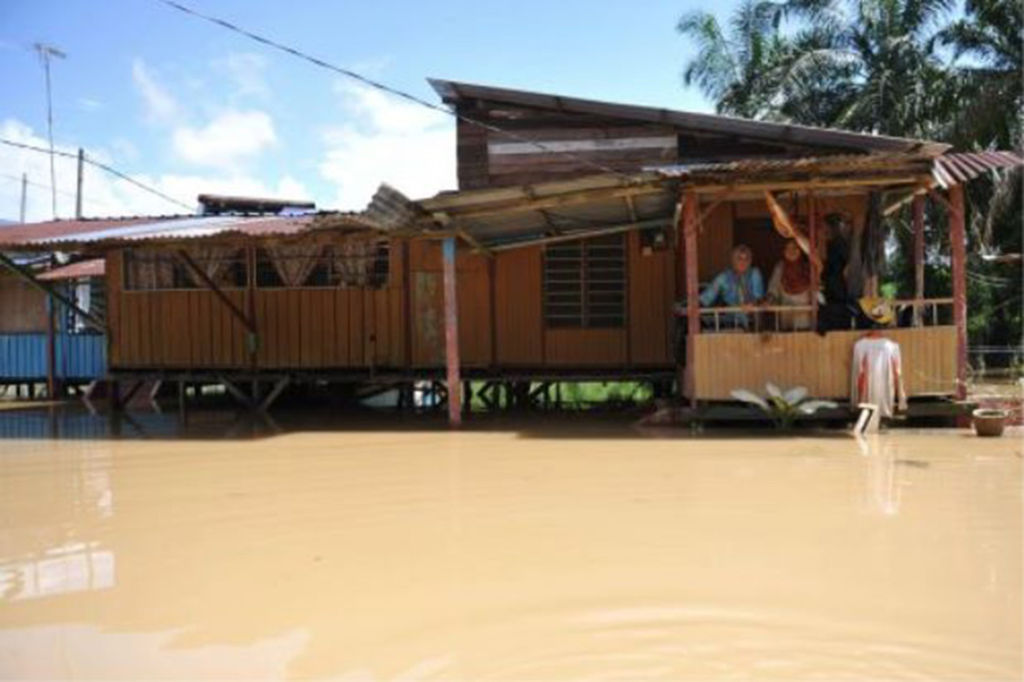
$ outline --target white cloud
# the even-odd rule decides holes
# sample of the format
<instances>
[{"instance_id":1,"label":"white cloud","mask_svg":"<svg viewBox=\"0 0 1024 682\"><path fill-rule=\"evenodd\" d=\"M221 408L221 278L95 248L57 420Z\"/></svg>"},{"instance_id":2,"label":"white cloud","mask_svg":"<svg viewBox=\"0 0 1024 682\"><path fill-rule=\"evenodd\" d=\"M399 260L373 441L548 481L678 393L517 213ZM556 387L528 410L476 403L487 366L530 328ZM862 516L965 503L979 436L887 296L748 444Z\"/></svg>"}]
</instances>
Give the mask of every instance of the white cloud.
<instances>
[{"instance_id":1,"label":"white cloud","mask_svg":"<svg viewBox=\"0 0 1024 682\"><path fill-rule=\"evenodd\" d=\"M81 110L88 112L95 112L105 107L101 101L87 97L80 97L78 100L78 105Z\"/></svg>"},{"instance_id":2,"label":"white cloud","mask_svg":"<svg viewBox=\"0 0 1024 682\"><path fill-rule=\"evenodd\" d=\"M319 165L320 174L338 188L334 200L338 209L356 210L364 208L379 184L384 181L410 196L420 198L456 186L455 159L455 128L453 119L445 114L402 100L365 86L340 83L334 89L342 98L342 107L351 117L351 122L327 129L323 137L327 150Z\"/></svg>"},{"instance_id":3,"label":"white cloud","mask_svg":"<svg viewBox=\"0 0 1024 682\"><path fill-rule=\"evenodd\" d=\"M147 117L151 122L162 123L174 122L180 115L180 108L176 100L158 81L156 77L141 59L136 58L132 65L132 79L145 105Z\"/></svg>"},{"instance_id":4,"label":"white cloud","mask_svg":"<svg viewBox=\"0 0 1024 682\"><path fill-rule=\"evenodd\" d=\"M229 110L218 115L206 125L200 128L182 126L175 129L172 140L174 149L178 156L184 160L197 165L226 169L235 168L242 161L250 159L275 143L277 139L271 117L263 111L241 111Z\"/></svg>"},{"instance_id":5,"label":"white cloud","mask_svg":"<svg viewBox=\"0 0 1024 682\"><path fill-rule=\"evenodd\" d=\"M258 97L267 97L270 93L270 89L265 77L265 71L267 63L266 58L261 55L253 53L231 53L225 57L213 61L213 67L227 78L234 86L234 95L241 97L249 96Z\"/></svg>"},{"instance_id":6,"label":"white cloud","mask_svg":"<svg viewBox=\"0 0 1024 682\"><path fill-rule=\"evenodd\" d=\"M284 176L273 185L244 173L219 171L208 176L200 174L131 174L135 179L191 206L200 192L308 199L310 194L303 184L291 176ZM20 175L26 171L30 182L26 216L28 221L50 220L51 214L51 199L48 155L42 153L5 146L0 146L0 218L17 220L20 200ZM184 208L169 202L87 164L85 168L83 183L83 213L88 217L132 215L161 215L187 212ZM76 175L75 159L57 157L56 165L58 217L68 218L74 215ZM0 137L40 147L47 147L46 139L15 118L0 122ZM93 149L88 153L95 159L116 167L121 156L113 157L108 150ZM78 149L57 144L56 150L75 153Z\"/></svg>"}]
</instances>

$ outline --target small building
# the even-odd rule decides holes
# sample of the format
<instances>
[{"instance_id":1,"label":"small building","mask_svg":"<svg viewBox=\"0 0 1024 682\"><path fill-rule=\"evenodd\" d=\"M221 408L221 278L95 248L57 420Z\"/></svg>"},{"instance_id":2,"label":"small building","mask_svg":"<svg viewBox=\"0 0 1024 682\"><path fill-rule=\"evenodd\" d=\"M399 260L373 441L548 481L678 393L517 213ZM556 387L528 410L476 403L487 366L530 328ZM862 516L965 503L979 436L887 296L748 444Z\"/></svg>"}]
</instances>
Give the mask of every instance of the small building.
<instances>
[{"instance_id":1,"label":"small building","mask_svg":"<svg viewBox=\"0 0 1024 682\"><path fill-rule=\"evenodd\" d=\"M45 254L13 261L34 274L37 282L46 284L77 305L79 312L60 306L45 289L6 270L0 271L0 385L22 391L32 398L37 395L37 386L45 384L47 397L58 395L67 387L80 387L106 376L106 337L93 318L85 317L84 312L100 317L104 306L105 276L103 259L90 259L54 266L52 255Z\"/></svg>"},{"instance_id":2,"label":"small building","mask_svg":"<svg viewBox=\"0 0 1024 682\"><path fill-rule=\"evenodd\" d=\"M767 277L788 239L795 239L813 263L814 288L820 286L827 220L838 220L854 243L877 249L881 216L912 205L915 235L915 296L895 303L905 324L888 332L903 346L908 389L913 397L963 395L966 377L966 314L963 183L985 172L1022 163L1010 153L954 154L945 144L617 104L444 81L431 83L457 114L458 189L414 202L385 187L362 213L276 216L220 214L99 223L84 221L28 228L22 240L0 244L1 249L66 248L102 256L106 263L108 358L110 377L129 384L152 380L225 383L240 400L266 407L288 382L342 382L406 388L423 379L463 387L448 400L455 420L467 379L530 393L531 385L588 379L650 381L664 394L674 386L689 402L729 400L732 388L803 384L817 397L842 398L849 394L849 362L857 330L815 331L783 329L782 315L800 311L816 322L817 302L800 309L761 310L748 330L724 329L723 317L745 311L700 306L697 295L728 262L733 246L746 243ZM947 211L952 244L953 290L929 297L923 277L924 202L931 200ZM861 288L868 294L879 285L868 268Z\"/></svg>"}]
</instances>

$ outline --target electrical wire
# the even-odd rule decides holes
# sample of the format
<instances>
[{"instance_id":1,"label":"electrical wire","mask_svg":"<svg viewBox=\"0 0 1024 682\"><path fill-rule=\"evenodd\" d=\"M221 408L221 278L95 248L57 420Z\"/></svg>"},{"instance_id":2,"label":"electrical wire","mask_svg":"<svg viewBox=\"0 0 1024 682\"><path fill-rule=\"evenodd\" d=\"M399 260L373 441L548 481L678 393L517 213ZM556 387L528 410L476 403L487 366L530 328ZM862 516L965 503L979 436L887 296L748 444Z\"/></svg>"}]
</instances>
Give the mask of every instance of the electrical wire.
<instances>
[{"instance_id":1,"label":"electrical wire","mask_svg":"<svg viewBox=\"0 0 1024 682\"><path fill-rule=\"evenodd\" d=\"M147 192L185 209L191 214L194 210L194 205L183 202L137 180L128 175L92 158L83 154L83 161L131 184ZM50 150L40 147L2 138L0 138L0 143L11 147L50 154ZM62 151L54 150L53 154L61 157L77 159L77 154Z\"/></svg>"},{"instance_id":2,"label":"electrical wire","mask_svg":"<svg viewBox=\"0 0 1024 682\"><path fill-rule=\"evenodd\" d=\"M252 32L226 20L202 13L173 0L155 0L181 12L214 24L267 46L286 53L320 67L342 75L375 89L476 126L519 142L529 144L543 153L559 154L602 172L630 179L629 175L605 165L593 161L567 151L554 149L537 140L506 130L495 125L478 120L448 108L423 99L417 96L368 77L346 68L335 65L300 50Z\"/></svg>"},{"instance_id":3,"label":"electrical wire","mask_svg":"<svg viewBox=\"0 0 1024 682\"><path fill-rule=\"evenodd\" d=\"M40 183L30 180L25 180L25 183L30 186L48 190L54 189L50 184ZM5 173L0 173L0 177L14 182L21 183L23 177ZM64 190L56 189L57 193L74 198L77 194Z\"/></svg>"}]
</instances>

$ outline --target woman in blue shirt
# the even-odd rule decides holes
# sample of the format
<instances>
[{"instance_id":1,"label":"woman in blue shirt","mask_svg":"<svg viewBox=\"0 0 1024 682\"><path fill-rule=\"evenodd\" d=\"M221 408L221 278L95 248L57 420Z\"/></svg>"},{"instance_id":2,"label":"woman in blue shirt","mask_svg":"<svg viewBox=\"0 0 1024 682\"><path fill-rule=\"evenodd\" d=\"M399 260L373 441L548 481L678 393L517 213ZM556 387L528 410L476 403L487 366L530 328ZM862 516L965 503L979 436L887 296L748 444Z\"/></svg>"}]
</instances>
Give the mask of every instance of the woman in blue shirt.
<instances>
[{"instance_id":1,"label":"woman in blue shirt","mask_svg":"<svg viewBox=\"0 0 1024 682\"><path fill-rule=\"evenodd\" d=\"M752 267L752 254L750 248L742 244L733 248L731 255L731 267L719 273L700 295L701 307L709 307L717 304L729 307L743 307L756 305L764 298L765 292L762 274L757 267ZM719 315L723 327L736 327L749 328L749 319L745 313Z\"/></svg>"}]
</instances>

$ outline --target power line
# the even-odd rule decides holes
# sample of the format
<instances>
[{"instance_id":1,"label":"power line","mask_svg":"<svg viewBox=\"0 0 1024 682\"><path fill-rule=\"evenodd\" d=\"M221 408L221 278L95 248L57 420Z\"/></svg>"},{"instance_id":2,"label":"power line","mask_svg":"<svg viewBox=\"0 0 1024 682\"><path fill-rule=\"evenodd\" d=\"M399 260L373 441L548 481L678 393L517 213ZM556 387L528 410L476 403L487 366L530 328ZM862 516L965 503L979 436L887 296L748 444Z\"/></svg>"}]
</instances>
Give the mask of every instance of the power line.
<instances>
[{"instance_id":1,"label":"power line","mask_svg":"<svg viewBox=\"0 0 1024 682\"><path fill-rule=\"evenodd\" d=\"M625 178L630 176L610 167L590 160L564 150L557 150L529 137L514 133L494 125L470 117L448 108L423 99L415 95L370 78L349 69L335 65L297 49L252 32L223 19L201 13L173 0L156 0L181 12L220 26L228 30L270 47L286 53L320 67L340 74L378 90L482 128L516 141L528 144L545 153L559 154L605 173L613 174Z\"/></svg>"},{"instance_id":2,"label":"power line","mask_svg":"<svg viewBox=\"0 0 1024 682\"><path fill-rule=\"evenodd\" d=\"M54 189L51 185L44 183L40 183L30 180L25 180L25 183L31 186L49 190ZM0 173L0 177L20 183L22 182L22 177L20 176L4 173ZM64 190L56 189L57 193L71 197L75 197L75 194Z\"/></svg>"},{"instance_id":3,"label":"power line","mask_svg":"<svg viewBox=\"0 0 1024 682\"><path fill-rule=\"evenodd\" d=\"M186 209L190 212L194 212L194 206L178 200L123 173L101 162L95 160L86 155L83 161L121 179L145 191ZM50 154L50 150L36 146L0 138L0 144L27 150ZM79 155L56 150L51 153L61 157L77 159Z\"/></svg>"}]
</instances>

